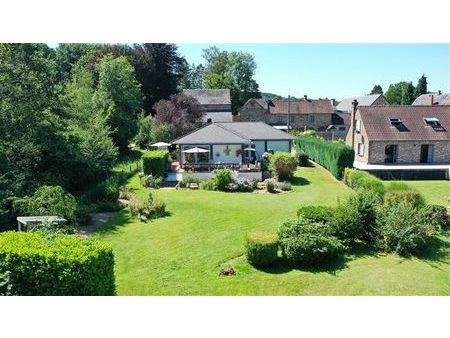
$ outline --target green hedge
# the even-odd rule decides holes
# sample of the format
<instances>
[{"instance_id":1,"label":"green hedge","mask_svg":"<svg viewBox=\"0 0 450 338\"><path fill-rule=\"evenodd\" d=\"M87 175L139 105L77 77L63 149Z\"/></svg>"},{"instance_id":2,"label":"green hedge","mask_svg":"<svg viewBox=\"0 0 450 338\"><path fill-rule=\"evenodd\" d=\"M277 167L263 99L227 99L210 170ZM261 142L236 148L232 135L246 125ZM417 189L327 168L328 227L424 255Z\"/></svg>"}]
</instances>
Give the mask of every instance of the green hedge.
<instances>
[{"instance_id":1,"label":"green hedge","mask_svg":"<svg viewBox=\"0 0 450 338\"><path fill-rule=\"evenodd\" d=\"M309 158L329 170L336 178L340 179L343 177L344 169L347 167L353 167L354 153L353 149L348 146L341 143L336 143L309 136L298 136L294 142L294 146L297 152L303 152L307 154Z\"/></svg>"},{"instance_id":2,"label":"green hedge","mask_svg":"<svg viewBox=\"0 0 450 338\"><path fill-rule=\"evenodd\" d=\"M383 195L385 191L385 187L382 181L376 177L367 172L363 171L357 169L345 168L344 175L344 183L353 189L357 190L358 189L367 189L372 190L382 195Z\"/></svg>"},{"instance_id":3,"label":"green hedge","mask_svg":"<svg viewBox=\"0 0 450 338\"><path fill-rule=\"evenodd\" d=\"M164 177L164 173L166 169L167 164L169 161L169 154L167 151L163 151L157 150L159 151L148 151L143 154L142 158L143 166L143 170L144 174L148 175L152 175L156 177Z\"/></svg>"},{"instance_id":4,"label":"green hedge","mask_svg":"<svg viewBox=\"0 0 450 338\"><path fill-rule=\"evenodd\" d=\"M8 274L10 294L17 295L115 295L114 262L112 248L105 243L94 239L87 239L72 235L57 235L51 238L40 232L5 232L0 235L0 275Z\"/></svg>"},{"instance_id":5,"label":"green hedge","mask_svg":"<svg viewBox=\"0 0 450 338\"><path fill-rule=\"evenodd\" d=\"M246 241L246 257L249 263L255 266L262 266L267 265L273 263L277 260L278 246L278 239L276 235L264 231L258 230L260 231L254 230L247 234Z\"/></svg>"}]
</instances>

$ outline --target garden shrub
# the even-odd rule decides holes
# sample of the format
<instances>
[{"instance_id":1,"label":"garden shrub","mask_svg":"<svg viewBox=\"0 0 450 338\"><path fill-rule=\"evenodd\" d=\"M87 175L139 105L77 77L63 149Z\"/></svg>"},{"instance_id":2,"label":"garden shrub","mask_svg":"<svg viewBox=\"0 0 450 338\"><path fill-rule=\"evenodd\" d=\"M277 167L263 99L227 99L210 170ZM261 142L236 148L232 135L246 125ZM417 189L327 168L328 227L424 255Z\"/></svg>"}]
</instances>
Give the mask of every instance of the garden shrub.
<instances>
[{"instance_id":1,"label":"garden shrub","mask_svg":"<svg viewBox=\"0 0 450 338\"><path fill-rule=\"evenodd\" d=\"M384 197L384 204L387 206L397 205L401 203L411 204L410 205L415 208L420 208L425 206L425 200L422 194L416 190L410 189L412 190L407 190L391 191L387 192Z\"/></svg>"},{"instance_id":2,"label":"garden shrub","mask_svg":"<svg viewBox=\"0 0 450 338\"><path fill-rule=\"evenodd\" d=\"M14 295L115 295L114 268L114 259L112 249L108 244L92 238L84 238L73 235L58 235L52 238L47 237L44 233L36 232L5 232L0 234L0 275L8 273L9 292Z\"/></svg>"},{"instance_id":3,"label":"garden shrub","mask_svg":"<svg viewBox=\"0 0 450 338\"><path fill-rule=\"evenodd\" d=\"M200 189L205 190L214 190L215 188L213 180L209 179L208 180L204 180L200 181L199 186Z\"/></svg>"},{"instance_id":4,"label":"garden shrub","mask_svg":"<svg viewBox=\"0 0 450 338\"><path fill-rule=\"evenodd\" d=\"M200 183L200 179L196 177L191 174L186 174L188 175L184 175L182 179L185 184L197 183L198 184Z\"/></svg>"},{"instance_id":5,"label":"garden shrub","mask_svg":"<svg viewBox=\"0 0 450 338\"><path fill-rule=\"evenodd\" d=\"M233 183L233 179L232 172L228 169L216 169L213 171L214 175L212 178L212 180L214 184L215 190L224 191L226 191L229 184Z\"/></svg>"},{"instance_id":6,"label":"garden shrub","mask_svg":"<svg viewBox=\"0 0 450 338\"><path fill-rule=\"evenodd\" d=\"M309 166L309 156L305 153L301 151L296 153L296 157L298 165L302 167L306 167Z\"/></svg>"},{"instance_id":7,"label":"garden shrub","mask_svg":"<svg viewBox=\"0 0 450 338\"><path fill-rule=\"evenodd\" d=\"M77 224L82 225L87 225L91 220L91 214L95 212L96 210L95 206L93 205L87 205L79 203L75 212L75 216Z\"/></svg>"},{"instance_id":8,"label":"garden shrub","mask_svg":"<svg viewBox=\"0 0 450 338\"><path fill-rule=\"evenodd\" d=\"M278 234L280 246L283 254L287 261L294 265L305 264L328 263L339 257L345 251L345 246L335 237L331 235L328 227L321 223L316 223L303 219L287 221L281 225Z\"/></svg>"},{"instance_id":9,"label":"garden shrub","mask_svg":"<svg viewBox=\"0 0 450 338\"><path fill-rule=\"evenodd\" d=\"M447 208L441 205L427 205L421 209L422 214L426 221L427 222L435 227L438 231L450 229L450 217L448 213Z\"/></svg>"},{"instance_id":10,"label":"garden shrub","mask_svg":"<svg viewBox=\"0 0 450 338\"><path fill-rule=\"evenodd\" d=\"M326 206L309 206L304 206L299 208L297 212L297 217L310 221L314 223L322 223L326 224L330 223L334 216L335 210L334 208Z\"/></svg>"},{"instance_id":11,"label":"garden shrub","mask_svg":"<svg viewBox=\"0 0 450 338\"><path fill-rule=\"evenodd\" d=\"M270 158L270 162L269 166L272 173L277 179L281 181L287 180L291 180L297 167L297 164L295 159L290 153L286 152L275 152Z\"/></svg>"},{"instance_id":12,"label":"garden shrub","mask_svg":"<svg viewBox=\"0 0 450 338\"><path fill-rule=\"evenodd\" d=\"M264 181L267 192L271 193L275 193L276 191L276 181L273 179L267 179Z\"/></svg>"},{"instance_id":13,"label":"garden shrub","mask_svg":"<svg viewBox=\"0 0 450 338\"><path fill-rule=\"evenodd\" d=\"M155 177L164 177L165 170L169 161L169 155L168 151L156 150L158 151L146 151L142 156L142 161L143 171L145 175L152 175Z\"/></svg>"},{"instance_id":14,"label":"garden shrub","mask_svg":"<svg viewBox=\"0 0 450 338\"><path fill-rule=\"evenodd\" d=\"M351 243L357 241L365 241L372 244L375 241L376 227L377 207L383 202L381 196L376 192L372 190L365 190L361 189L356 191L345 199L335 210L333 219L332 220L332 227L335 235L340 239L346 243Z\"/></svg>"},{"instance_id":15,"label":"garden shrub","mask_svg":"<svg viewBox=\"0 0 450 338\"><path fill-rule=\"evenodd\" d=\"M232 183L228 184L227 189L229 191L234 192L232 191L243 192L249 192L253 191L252 185L250 181L249 180L242 177L237 177L235 178L234 178Z\"/></svg>"},{"instance_id":16,"label":"garden shrub","mask_svg":"<svg viewBox=\"0 0 450 338\"><path fill-rule=\"evenodd\" d=\"M431 240L437 232L436 228L429 221L425 215L419 211L410 203L401 202L397 204L385 205L378 210L377 225L378 234L377 239L378 246L383 250L397 253L398 255L407 256L414 254L420 254L429 244Z\"/></svg>"},{"instance_id":17,"label":"garden shrub","mask_svg":"<svg viewBox=\"0 0 450 338\"><path fill-rule=\"evenodd\" d=\"M410 186L403 182L392 182L386 187L386 191L400 191L411 190L412 188Z\"/></svg>"},{"instance_id":18,"label":"garden shrub","mask_svg":"<svg viewBox=\"0 0 450 338\"><path fill-rule=\"evenodd\" d=\"M246 244L245 248L246 252L246 257L248 261L251 265L258 266L262 266L267 265L273 263L277 260L278 244L278 240L276 235L266 232L260 230L258 231L255 230L248 233L246 239Z\"/></svg>"},{"instance_id":19,"label":"garden shrub","mask_svg":"<svg viewBox=\"0 0 450 338\"><path fill-rule=\"evenodd\" d=\"M252 180L251 178L251 185L253 190L257 189L258 187L259 180L257 178L253 178Z\"/></svg>"},{"instance_id":20,"label":"garden shrub","mask_svg":"<svg viewBox=\"0 0 450 338\"><path fill-rule=\"evenodd\" d=\"M309 158L321 165L330 171L336 178L341 179L344 173L344 168L353 166L354 156L354 152L352 148L341 143L332 142L310 136L301 135L297 137L294 142L294 146L297 152L303 152L307 154Z\"/></svg>"},{"instance_id":21,"label":"garden shrub","mask_svg":"<svg viewBox=\"0 0 450 338\"><path fill-rule=\"evenodd\" d=\"M284 181L286 182L279 182L277 185L278 189L282 190L283 191L291 191L292 189L292 184L290 182Z\"/></svg>"},{"instance_id":22,"label":"garden shrub","mask_svg":"<svg viewBox=\"0 0 450 338\"><path fill-rule=\"evenodd\" d=\"M148 200L144 201L140 200L136 194L132 196L129 201L129 206L132 216L136 217L145 222L149 220L164 216L166 212L165 210L166 206L164 202L157 198L153 198L153 196L150 192L147 199Z\"/></svg>"},{"instance_id":23,"label":"garden shrub","mask_svg":"<svg viewBox=\"0 0 450 338\"><path fill-rule=\"evenodd\" d=\"M358 189L369 189L374 191L381 195L383 195L385 191L385 188L382 181L376 177L367 172L357 169L345 168L344 175L344 183L353 189L357 190Z\"/></svg>"},{"instance_id":24,"label":"garden shrub","mask_svg":"<svg viewBox=\"0 0 450 338\"><path fill-rule=\"evenodd\" d=\"M125 183L128 176L126 173L114 173L114 174L91 188L81 197L82 203L87 204L103 202L117 202L119 197L121 188Z\"/></svg>"}]
</instances>

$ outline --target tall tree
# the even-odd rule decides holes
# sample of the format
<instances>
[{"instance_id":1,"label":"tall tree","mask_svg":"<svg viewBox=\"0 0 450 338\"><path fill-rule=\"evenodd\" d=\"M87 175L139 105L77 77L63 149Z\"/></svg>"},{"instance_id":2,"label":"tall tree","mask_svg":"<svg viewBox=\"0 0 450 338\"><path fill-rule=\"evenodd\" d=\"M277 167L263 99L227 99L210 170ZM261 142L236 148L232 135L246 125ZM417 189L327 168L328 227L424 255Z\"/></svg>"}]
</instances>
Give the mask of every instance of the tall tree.
<instances>
[{"instance_id":1,"label":"tall tree","mask_svg":"<svg viewBox=\"0 0 450 338\"><path fill-rule=\"evenodd\" d=\"M92 51L101 47L101 44L75 43L60 43L56 49L56 58L58 74L58 81L64 81L70 78L73 66L84 56Z\"/></svg>"},{"instance_id":2,"label":"tall tree","mask_svg":"<svg viewBox=\"0 0 450 338\"><path fill-rule=\"evenodd\" d=\"M136 135L138 128L138 119L142 107L143 99L139 84L136 79L134 69L125 57L115 57L111 55L106 55L100 62L97 67L99 76L96 98L102 107L108 114L108 121L112 130L112 136L115 143L121 150L127 149L130 140Z\"/></svg>"},{"instance_id":3,"label":"tall tree","mask_svg":"<svg viewBox=\"0 0 450 338\"><path fill-rule=\"evenodd\" d=\"M251 54L243 52L232 52L222 51L214 46L203 50L203 56L206 61L206 67L204 73L204 82L205 88L229 88L231 93L232 109L235 113L250 97L261 97L258 84L253 78L256 70L256 62Z\"/></svg>"},{"instance_id":4,"label":"tall tree","mask_svg":"<svg viewBox=\"0 0 450 338\"><path fill-rule=\"evenodd\" d=\"M181 74L182 72L182 77L179 83L179 89L203 89L203 84L204 68L202 64L196 65L195 64L189 65L183 58L183 64Z\"/></svg>"},{"instance_id":5,"label":"tall tree","mask_svg":"<svg viewBox=\"0 0 450 338\"><path fill-rule=\"evenodd\" d=\"M373 94L383 94L383 90L381 86L382 85L375 85L372 90L370 94L372 95Z\"/></svg>"},{"instance_id":6,"label":"tall tree","mask_svg":"<svg viewBox=\"0 0 450 338\"><path fill-rule=\"evenodd\" d=\"M194 98L181 94L171 95L170 100L161 100L155 104L154 108L156 113L152 120L152 127L161 125L165 125L169 126L171 135L173 138L177 138L193 130L201 125L204 113L201 109L199 102Z\"/></svg>"},{"instance_id":7,"label":"tall tree","mask_svg":"<svg viewBox=\"0 0 450 338\"><path fill-rule=\"evenodd\" d=\"M403 94L408 86L408 82L404 81L402 81L395 84L391 84L388 89L385 93L385 96L388 103L392 105L399 105L403 103L402 98Z\"/></svg>"},{"instance_id":8,"label":"tall tree","mask_svg":"<svg viewBox=\"0 0 450 338\"><path fill-rule=\"evenodd\" d=\"M424 73L421 78L418 81L418 83L415 92L415 97L417 97L423 94L427 94L428 93L427 84L427 78Z\"/></svg>"},{"instance_id":9,"label":"tall tree","mask_svg":"<svg viewBox=\"0 0 450 338\"><path fill-rule=\"evenodd\" d=\"M413 86L412 82L410 82L405 86L403 88L401 103L403 105L411 105L413 102L415 98L414 94L415 90L414 86Z\"/></svg>"}]
</instances>

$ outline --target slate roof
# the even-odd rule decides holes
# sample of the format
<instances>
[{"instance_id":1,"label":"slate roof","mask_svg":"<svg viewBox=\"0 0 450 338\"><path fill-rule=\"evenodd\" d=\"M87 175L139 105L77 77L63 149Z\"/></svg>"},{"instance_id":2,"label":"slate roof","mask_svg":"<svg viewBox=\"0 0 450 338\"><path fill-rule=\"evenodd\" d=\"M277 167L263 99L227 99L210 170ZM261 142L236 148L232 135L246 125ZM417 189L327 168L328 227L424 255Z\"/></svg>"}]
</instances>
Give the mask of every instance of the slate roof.
<instances>
[{"instance_id":1,"label":"slate roof","mask_svg":"<svg viewBox=\"0 0 450 338\"><path fill-rule=\"evenodd\" d=\"M407 106L386 105L382 106L360 106L359 109L360 116L369 141L434 141L445 140L450 141L450 106ZM444 130L438 131L425 124L424 118L437 118ZM399 118L404 126L400 128L391 125L390 118Z\"/></svg>"},{"instance_id":2,"label":"slate roof","mask_svg":"<svg viewBox=\"0 0 450 338\"><path fill-rule=\"evenodd\" d=\"M202 105L231 105L230 90L228 89L184 89L183 92L185 94L193 97Z\"/></svg>"},{"instance_id":3,"label":"slate roof","mask_svg":"<svg viewBox=\"0 0 450 338\"><path fill-rule=\"evenodd\" d=\"M355 99L358 101L358 105L361 106L370 106L383 94L374 94L372 95L368 95L355 97L347 98L343 100L336 106L336 110L341 111L349 111L353 108L352 103Z\"/></svg>"},{"instance_id":4,"label":"slate roof","mask_svg":"<svg viewBox=\"0 0 450 338\"><path fill-rule=\"evenodd\" d=\"M330 100L320 99L318 100L303 99L299 100L290 100L290 114L332 114L333 110L332 101ZM270 106L270 114L287 114L288 112L289 100L272 100L273 106Z\"/></svg>"},{"instance_id":5,"label":"slate roof","mask_svg":"<svg viewBox=\"0 0 450 338\"><path fill-rule=\"evenodd\" d=\"M285 132L278 130L262 122L225 122L223 123L215 123L209 124L186 135L172 142L174 144L245 144L255 140L290 140L294 138Z\"/></svg>"},{"instance_id":6,"label":"slate roof","mask_svg":"<svg viewBox=\"0 0 450 338\"><path fill-rule=\"evenodd\" d=\"M431 104L431 100L430 96L433 95L433 104L436 105L450 105L450 93L438 94L431 93L429 94L423 94L416 98L412 105L429 105Z\"/></svg>"}]
</instances>

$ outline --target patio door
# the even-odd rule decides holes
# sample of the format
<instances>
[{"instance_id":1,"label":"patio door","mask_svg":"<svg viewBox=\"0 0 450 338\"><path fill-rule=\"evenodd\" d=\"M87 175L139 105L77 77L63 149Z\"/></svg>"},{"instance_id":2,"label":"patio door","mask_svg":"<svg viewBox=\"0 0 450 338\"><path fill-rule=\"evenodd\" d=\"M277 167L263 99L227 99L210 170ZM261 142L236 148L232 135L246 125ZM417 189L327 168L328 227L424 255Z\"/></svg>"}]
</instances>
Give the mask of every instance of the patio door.
<instances>
[{"instance_id":1,"label":"patio door","mask_svg":"<svg viewBox=\"0 0 450 338\"><path fill-rule=\"evenodd\" d=\"M427 144L422 144L421 146L420 159L420 163L432 163L433 161L433 145Z\"/></svg>"}]
</instances>

